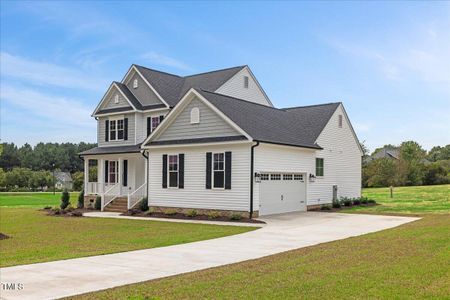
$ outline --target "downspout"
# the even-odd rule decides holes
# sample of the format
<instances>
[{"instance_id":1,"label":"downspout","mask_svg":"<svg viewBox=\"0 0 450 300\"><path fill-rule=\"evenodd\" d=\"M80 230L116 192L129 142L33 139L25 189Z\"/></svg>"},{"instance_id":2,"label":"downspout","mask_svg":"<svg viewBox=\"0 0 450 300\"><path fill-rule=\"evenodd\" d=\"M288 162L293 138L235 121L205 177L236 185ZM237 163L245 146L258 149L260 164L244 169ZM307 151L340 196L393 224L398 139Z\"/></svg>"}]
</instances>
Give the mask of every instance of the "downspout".
<instances>
[{"instance_id":1,"label":"downspout","mask_svg":"<svg viewBox=\"0 0 450 300\"><path fill-rule=\"evenodd\" d=\"M144 149L141 153L141 155L145 158L146 162L147 168L146 167L147 172L146 176L147 180L146 184L147 186L146 190L147 204L149 200L149 171L148 158L149 158L146 154L145 156L145 151Z\"/></svg>"},{"instance_id":2,"label":"downspout","mask_svg":"<svg viewBox=\"0 0 450 300\"><path fill-rule=\"evenodd\" d=\"M259 147L259 141L256 141L256 144L252 145L251 148L251 162L250 181L250 211L249 218L252 219L254 207L253 209L253 198L254 182L253 178L254 174L254 147L255 149L258 145Z\"/></svg>"}]
</instances>

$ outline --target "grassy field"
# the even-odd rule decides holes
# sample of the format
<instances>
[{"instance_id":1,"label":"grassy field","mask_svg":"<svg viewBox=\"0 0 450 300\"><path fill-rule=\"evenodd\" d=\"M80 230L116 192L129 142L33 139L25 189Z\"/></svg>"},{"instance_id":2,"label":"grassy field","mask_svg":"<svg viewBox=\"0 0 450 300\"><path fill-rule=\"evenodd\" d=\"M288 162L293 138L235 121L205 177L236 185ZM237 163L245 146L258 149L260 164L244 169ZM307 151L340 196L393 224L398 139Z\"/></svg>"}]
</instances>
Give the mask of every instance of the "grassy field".
<instances>
[{"instance_id":1,"label":"grassy field","mask_svg":"<svg viewBox=\"0 0 450 300\"><path fill-rule=\"evenodd\" d=\"M364 189L365 195L376 200L381 205L365 208L353 208L349 212L409 214L421 215L422 219L396 228L352 238L300 249L264 258L157 280L140 283L74 297L74 299L241 299L376 299L415 299L419 298L442 299L449 299L450 291L450 269L448 265L450 258L450 220L449 186L436 186L395 188L394 200L389 198L388 189Z\"/></svg>"},{"instance_id":2,"label":"grassy field","mask_svg":"<svg viewBox=\"0 0 450 300\"><path fill-rule=\"evenodd\" d=\"M437 185L435 186L394 187L394 197L390 198L389 188L369 188L363 190L363 195L376 200L379 205L371 207L353 207L351 211L358 212L383 213L420 214L423 213L450 213L450 185Z\"/></svg>"},{"instance_id":3,"label":"grassy field","mask_svg":"<svg viewBox=\"0 0 450 300\"><path fill-rule=\"evenodd\" d=\"M28 192L23 192L11 193L5 192L7 193L0 193L0 207L31 207L42 208L46 206L56 206L60 204L61 192L56 192L55 196L50 192L34 192L36 193ZM75 192L76 193L70 193L72 205L76 207L77 199L79 193Z\"/></svg>"},{"instance_id":4,"label":"grassy field","mask_svg":"<svg viewBox=\"0 0 450 300\"><path fill-rule=\"evenodd\" d=\"M210 225L177 223L134 220L105 219L95 218L69 218L48 216L44 213L33 208L1 208L0 209L0 232L6 234L12 238L0 241L0 267L72 258L158 247L191 242L241 233L256 229L253 227L220 226Z\"/></svg>"}]
</instances>

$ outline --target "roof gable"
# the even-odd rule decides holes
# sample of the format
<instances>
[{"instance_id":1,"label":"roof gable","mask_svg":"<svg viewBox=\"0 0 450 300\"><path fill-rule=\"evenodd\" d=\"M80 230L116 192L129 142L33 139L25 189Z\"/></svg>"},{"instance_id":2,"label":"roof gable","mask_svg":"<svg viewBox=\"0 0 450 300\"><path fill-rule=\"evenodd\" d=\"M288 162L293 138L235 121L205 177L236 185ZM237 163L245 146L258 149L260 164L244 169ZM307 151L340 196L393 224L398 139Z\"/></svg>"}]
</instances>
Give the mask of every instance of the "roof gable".
<instances>
[{"instance_id":1,"label":"roof gable","mask_svg":"<svg viewBox=\"0 0 450 300\"><path fill-rule=\"evenodd\" d=\"M137 100L126 87L120 83L113 82L110 86L100 102L97 106L93 113L93 116L104 113L123 111L136 110L136 106L140 106L140 104Z\"/></svg>"}]
</instances>

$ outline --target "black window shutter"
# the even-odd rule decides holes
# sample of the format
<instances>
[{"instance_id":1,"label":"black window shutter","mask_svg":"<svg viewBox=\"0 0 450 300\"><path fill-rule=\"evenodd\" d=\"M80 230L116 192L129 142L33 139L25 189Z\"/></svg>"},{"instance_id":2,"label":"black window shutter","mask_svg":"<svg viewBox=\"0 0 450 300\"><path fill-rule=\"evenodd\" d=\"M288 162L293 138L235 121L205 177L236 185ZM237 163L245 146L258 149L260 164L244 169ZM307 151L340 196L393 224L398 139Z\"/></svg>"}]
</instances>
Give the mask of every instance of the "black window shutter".
<instances>
[{"instance_id":1,"label":"black window shutter","mask_svg":"<svg viewBox=\"0 0 450 300\"><path fill-rule=\"evenodd\" d=\"M225 189L231 189L231 183L232 165L232 152L225 152Z\"/></svg>"},{"instance_id":2,"label":"black window shutter","mask_svg":"<svg viewBox=\"0 0 450 300\"><path fill-rule=\"evenodd\" d=\"M124 140L128 140L128 118L124 118Z\"/></svg>"},{"instance_id":3,"label":"black window shutter","mask_svg":"<svg viewBox=\"0 0 450 300\"><path fill-rule=\"evenodd\" d=\"M178 187L181 189L185 188L184 187L184 154L179 154L179 180Z\"/></svg>"},{"instance_id":4,"label":"black window shutter","mask_svg":"<svg viewBox=\"0 0 450 300\"><path fill-rule=\"evenodd\" d=\"M104 180L105 183L108 183L109 177L108 179L108 175L109 171L108 173L109 161L107 160L105 160L104 176L105 177Z\"/></svg>"},{"instance_id":5,"label":"black window shutter","mask_svg":"<svg viewBox=\"0 0 450 300\"><path fill-rule=\"evenodd\" d=\"M165 116L161 115L159 117L160 123L163 121L164 117Z\"/></svg>"},{"instance_id":6,"label":"black window shutter","mask_svg":"<svg viewBox=\"0 0 450 300\"><path fill-rule=\"evenodd\" d=\"M106 142L109 141L109 120L105 120L105 140Z\"/></svg>"},{"instance_id":7,"label":"black window shutter","mask_svg":"<svg viewBox=\"0 0 450 300\"><path fill-rule=\"evenodd\" d=\"M163 188L167 188L167 156L165 153L162 157L162 186Z\"/></svg>"},{"instance_id":8,"label":"black window shutter","mask_svg":"<svg viewBox=\"0 0 450 300\"><path fill-rule=\"evenodd\" d=\"M123 160L123 186L127 186L128 184L127 185L128 169L128 160Z\"/></svg>"},{"instance_id":9,"label":"black window shutter","mask_svg":"<svg viewBox=\"0 0 450 300\"><path fill-rule=\"evenodd\" d=\"M147 135L148 137L151 133L151 117L147 117Z\"/></svg>"},{"instance_id":10,"label":"black window shutter","mask_svg":"<svg viewBox=\"0 0 450 300\"><path fill-rule=\"evenodd\" d=\"M212 173L212 154L211 152L207 152L206 155L206 189L211 189Z\"/></svg>"}]
</instances>

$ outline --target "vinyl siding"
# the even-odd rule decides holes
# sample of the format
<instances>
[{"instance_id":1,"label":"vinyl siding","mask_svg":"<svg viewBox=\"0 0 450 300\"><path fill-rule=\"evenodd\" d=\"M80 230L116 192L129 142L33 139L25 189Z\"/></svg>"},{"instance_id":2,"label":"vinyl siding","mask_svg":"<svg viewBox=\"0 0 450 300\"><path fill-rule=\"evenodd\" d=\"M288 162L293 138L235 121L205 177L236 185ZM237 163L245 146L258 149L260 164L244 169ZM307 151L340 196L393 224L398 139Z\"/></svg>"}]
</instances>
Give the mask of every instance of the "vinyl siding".
<instances>
[{"instance_id":1,"label":"vinyl siding","mask_svg":"<svg viewBox=\"0 0 450 300\"><path fill-rule=\"evenodd\" d=\"M169 111L170 110L160 110L155 112L139 113L136 120L137 120L137 131L136 142L137 144L143 142L147 137L147 117L154 117L162 115L166 116Z\"/></svg>"},{"instance_id":2,"label":"vinyl siding","mask_svg":"<svg viewBox=\"0 0 450 300\"><path fill-rule=\"evenodd\" d=\"M161 149L154 149L149 152L149 168L150 172L149 193L149 205L171 207L192 208L249 211L250 179L250 144L238 145L220 145L196 147ZM230 190L220 189L205 189L206 171L206 152L224 152L226 151L232 151L232 187ZM185 153L185 159L184 189L172 188L162 189L162 154L170 154Z\"/></svg>"},{"instance_id":3,"label":"vinyl siding","mask_svg":"<svg viewBox=\"0 0 450 300\"><path fill-rule=\"evenodd\" d=\"M354 137L349 122L346 117L341 104L337 109L316 142L324 149L317 151L316 156L320 158L324 158L324 177L317 177L314 183L310 184L309 195L309 204L318 204L332 201L332 186L336 184L338 187L338 197L359 197L361 194L361 154L358 146L358 142ZM338 127L338 115L343 115L343 124L342 129ZM314 161L314 174L315 172L315 159Z\"/></svg>"},{"instance_id":4,"label":"vinyl siding","mask_svg":"<svg viewBox=\"0 0 450 300\"><path fill-rule=\"evenodd\" d=\"M128 140L118 141L111 141L105 142L105 121L109 117L99 117L97 123L97 140L99 146L112 146L135 145L135 116L134 112L129 114L124 114L122 118L128 118ZM112 116L109 118L119 118L119 116Z\"/></svg>"},{"instance_id":5,"label":"vinyl siding","mask_svg":"<svg viewBox=\"0 0 450 300\"><path fill-rule=\"evenodd\" d=\"M296 147L278 145L274 145L261 143L254 151L254 168L255 172L277 172L308 173L305 179L307 192L309 183L307 178L311 172L314 172L315 150L307 149ZM260 184L255 182L254 189L254 209L256 212L259 208L259 196ZM308 200L308 205L310 204Z\"/></svg>"},{"instance_id":6,"label":"vinyl siding","mask_svg":"<svg viewBox=\"0 0 450 300\"><path fill-rule=\"evenodd\" d=\"M126 107L130 107L130 109L132 109L129 103L123 96L121 92L120 92L114 85L106 96L105 100L101 106L99 110L106 109ZM115 103L114 99L117 94L119 97L119 102Z\"/></svg>"},{"instance_id":7,"label":"vinyl siding","mask_svg":"<svg viewBox=\"0 0 450 300\"><path fill-rule=\"evenodd\" d=\"M155 139L155 141L174 140L178 139L201 138L209 137L232 136L242 135L238 131L231 127L223 118L218 115L202 102L202 101L195 97L181 112L169 126L160 136ZM190 110L195 107L199 108L200 112L200 123L196 124L190 124Z\"/></svg>"},{"instance_id":8,"label":"vinyl siding","mask_svg":"<svg viewBox=\"0 0 450 300\"><path fill-rule=\"evenodd\" d=\"M158 97L151 89L147 84L142 78L141 76L134 71L132 71L126 80L125 83L128 88L135 96L144 106L149 105L162 104L161 100ZM134 79L138 79L138 88L133 88Z\"/></svg>"},{"instance_id":9,"label":"vinyl siding","mask_svg":"<svg viewBox=\"0 0 450 300\"><path fill-rule=\"evenodd\" d=\"M272 106L267 100L263 92L246 67L244 68L219 88L216 92L219 93L230 96L265 105ZM244 88L244 76L247 76L249 79L249 84L248 88Z\"/></svg>"}]
</instances>

